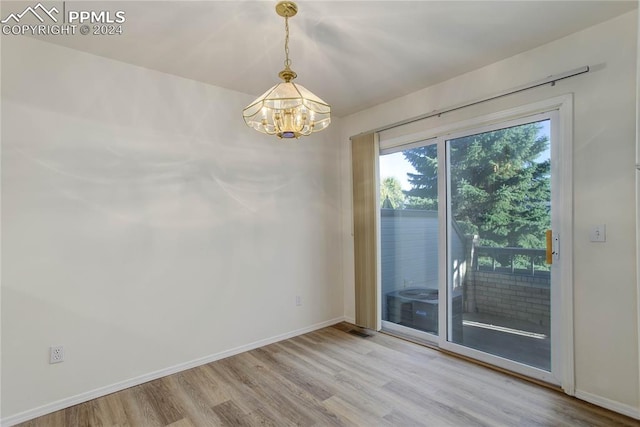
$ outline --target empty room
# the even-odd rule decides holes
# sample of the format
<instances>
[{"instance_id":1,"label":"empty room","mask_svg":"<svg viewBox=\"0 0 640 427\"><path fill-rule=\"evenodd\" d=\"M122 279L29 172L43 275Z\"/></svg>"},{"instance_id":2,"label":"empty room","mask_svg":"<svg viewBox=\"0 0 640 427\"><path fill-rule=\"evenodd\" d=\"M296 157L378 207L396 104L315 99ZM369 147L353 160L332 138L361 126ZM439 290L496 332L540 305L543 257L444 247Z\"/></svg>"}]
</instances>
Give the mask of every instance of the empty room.
<instances>
[{"instance_id":1,"label":"empty room","mask_svg":"<svg viewBox=\"0 0 640 427\"><path fill-rule=\"evenodd\" d=\"M1 1L0 6L0 186L0 425L5 426L502 426L640 426L640 327L638 207L640 158L640 21L637 0L507 1Z\"/></svg>"}]
</instances>

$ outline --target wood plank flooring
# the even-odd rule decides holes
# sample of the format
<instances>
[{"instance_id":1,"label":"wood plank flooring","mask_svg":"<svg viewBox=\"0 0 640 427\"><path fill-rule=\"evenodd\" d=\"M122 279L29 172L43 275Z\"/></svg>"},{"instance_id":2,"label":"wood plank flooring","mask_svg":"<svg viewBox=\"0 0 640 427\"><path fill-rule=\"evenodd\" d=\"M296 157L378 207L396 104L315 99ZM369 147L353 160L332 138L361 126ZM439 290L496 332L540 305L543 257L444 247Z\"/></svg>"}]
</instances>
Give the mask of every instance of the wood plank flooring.
<instances>
[{"instance_id":1,"label":"wood plank flooring","mask_svg":"<svg viewBox=\"0 0 640 427\"><path fill-rule=\"evenodd\" d=\"M339 324L131 388L23 423L23 427L50 426L168 426L175 427L232 426L503 426L640 426L640 422L519 379L474 364L425 347L379 333L366 338L347 333L351 325Z\"/></svg>"}]
</instances>

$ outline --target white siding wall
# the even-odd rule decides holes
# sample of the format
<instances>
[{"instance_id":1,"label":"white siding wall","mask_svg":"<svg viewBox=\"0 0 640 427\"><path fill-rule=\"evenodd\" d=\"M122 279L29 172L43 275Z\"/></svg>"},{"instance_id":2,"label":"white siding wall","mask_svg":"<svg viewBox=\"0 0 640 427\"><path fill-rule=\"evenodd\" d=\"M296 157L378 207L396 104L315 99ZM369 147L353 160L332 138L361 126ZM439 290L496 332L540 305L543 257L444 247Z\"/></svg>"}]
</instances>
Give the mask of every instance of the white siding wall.
<instances>
[{"instance_id":1,"label":"white siding wall","mask_svg":"<svg viewBox=\"0 0 640 427\"><path fill-rule=\"evenodd\" d=\"M389 291L412 287L424 287L438 290L438 223L437 212L403 211L383 211L381 217L381 250L382 284L383 295Z\"/></svg>"}]
</instances>

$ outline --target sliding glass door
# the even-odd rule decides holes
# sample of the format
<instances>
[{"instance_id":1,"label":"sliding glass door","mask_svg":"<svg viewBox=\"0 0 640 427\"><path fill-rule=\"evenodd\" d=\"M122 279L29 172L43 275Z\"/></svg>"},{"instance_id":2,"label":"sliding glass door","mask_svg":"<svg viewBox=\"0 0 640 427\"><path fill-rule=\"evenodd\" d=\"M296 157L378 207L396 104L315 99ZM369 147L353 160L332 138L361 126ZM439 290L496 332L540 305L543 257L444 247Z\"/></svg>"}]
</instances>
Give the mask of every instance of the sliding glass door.
<instances>
[{"instance_id":1,"label":"sliding glass door","mask_svg":"<svg viewBox=\"0 0 640 427\"><path fill-rule=\"evenodd\" d=\"M555 286L550 244L554 239L552 156L556 112L542 114L381 150L380 160L380 215L382 319L384 328L431 342L452 351L553 383L559 383L559 349L552 348L557 345L559 292Z\"/></svg>"},{"instance_id":2,"label":"sliding glass door","mask_svg":"<svg viewBox=\"0 0 640 427\"><path fill-rule=\"evenodd\" d=\"M543 115L539 120L489 128L483 131L466 132L445 140L447 169L448 287L448 305L451 309L447 341L466 348L460 351L490 361L486 354L545 371L551 371L551 284L551 267L546 258L546 232L551 229L551 118Z\"/></svg>"},{"instance_id":3,"label":"sliding glass door","mask_svg":"<svg viewBox=\"0 0 640 427\"><path fill-rule=\"evenodd\" d=\"M430 341L436 340L439 331L439 283L441 279L438 254L440 249L439 232L441 225L438 215L438 185L437 144L433 141L420 141L399 151L382 152L380 158L380 215L382 319L390 329L420 336ZM424 187L426 182L430 182L430 191L423 197L413 196L414 189Z\"/></svg>"}]
</instances>

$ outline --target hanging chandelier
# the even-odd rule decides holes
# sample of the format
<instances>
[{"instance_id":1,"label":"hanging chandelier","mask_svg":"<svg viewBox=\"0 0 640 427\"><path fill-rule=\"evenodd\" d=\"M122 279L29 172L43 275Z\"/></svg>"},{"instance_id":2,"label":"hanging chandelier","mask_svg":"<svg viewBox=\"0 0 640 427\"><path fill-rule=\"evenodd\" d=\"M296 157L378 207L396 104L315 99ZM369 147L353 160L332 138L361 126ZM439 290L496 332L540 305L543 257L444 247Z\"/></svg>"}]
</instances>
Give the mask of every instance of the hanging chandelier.
<instances>
[{"instance_id":1,"label":"hanging chandelier","mask_svg":"<svg viewBox=\"0 0 640 427\"><path fill-rule=\"evenodd\" d=\"M289 28L288 19L296 15L298 9L296 4L291 1L281 1L275 7L277 14L285 18L285 42L284 46L285 54L284 68L278 75L284 81L272 87L243 110L243 117L247 125L260 132L270 135L275 135L281 138L298 138L325 129L330 123L330 106L303 86L292 82L298 75L290 68L291 64L289 57Z\"/></svg>"}]
</instances>

